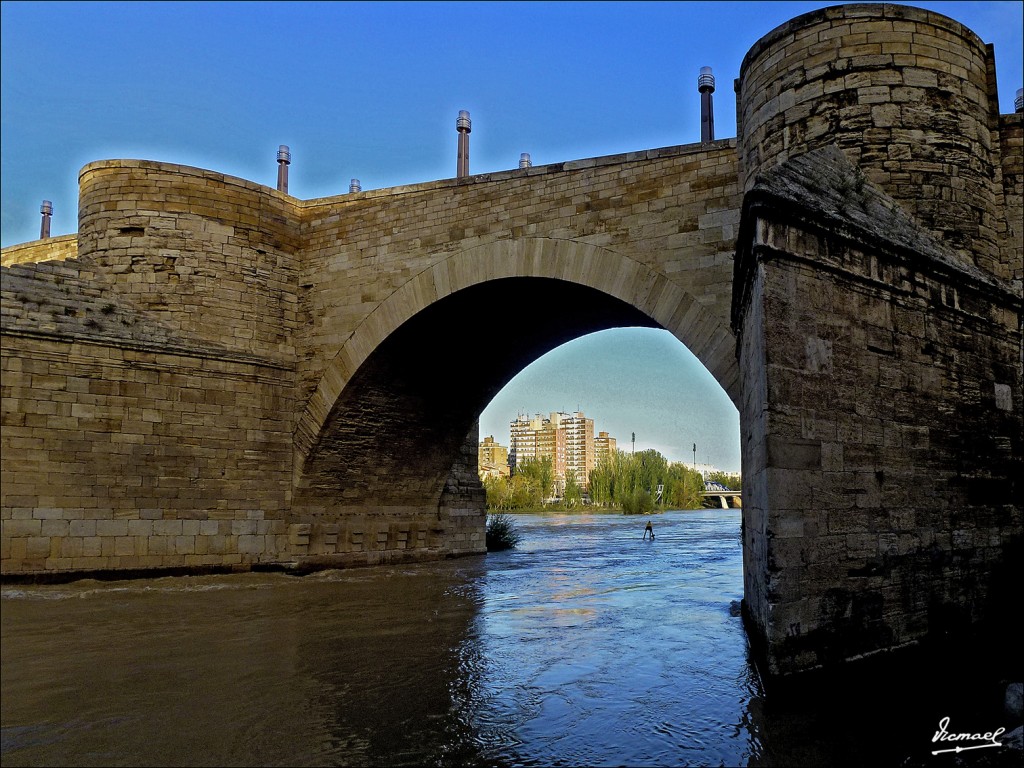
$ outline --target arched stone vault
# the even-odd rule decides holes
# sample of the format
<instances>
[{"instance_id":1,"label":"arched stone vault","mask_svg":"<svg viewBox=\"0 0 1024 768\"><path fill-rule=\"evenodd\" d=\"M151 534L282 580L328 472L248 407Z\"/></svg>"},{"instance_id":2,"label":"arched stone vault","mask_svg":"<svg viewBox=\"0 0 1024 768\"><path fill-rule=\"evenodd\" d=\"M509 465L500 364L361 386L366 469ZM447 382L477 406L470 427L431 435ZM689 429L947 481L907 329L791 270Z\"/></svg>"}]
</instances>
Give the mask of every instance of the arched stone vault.
<instances>
[{"instance_id":1,"label":"arched stone vault","mask_svg":"<svg viewBox=\"0 0 1024 768\"><path fill-rule=\"evenodd\" d=\"M526 238L488 243L450 255L407 281L358 326L326 369L299 422L296 434L296 498L313 491L338 494L352 502L397 506L438 499L452 461L484 406L512 377L539 356L580 335L613 327L648 326L666 328L692 350L735 401L739 387L732 332L680 286L644 264L605 248L577 241L548 238Z\"/></svg>"}]
</instances>

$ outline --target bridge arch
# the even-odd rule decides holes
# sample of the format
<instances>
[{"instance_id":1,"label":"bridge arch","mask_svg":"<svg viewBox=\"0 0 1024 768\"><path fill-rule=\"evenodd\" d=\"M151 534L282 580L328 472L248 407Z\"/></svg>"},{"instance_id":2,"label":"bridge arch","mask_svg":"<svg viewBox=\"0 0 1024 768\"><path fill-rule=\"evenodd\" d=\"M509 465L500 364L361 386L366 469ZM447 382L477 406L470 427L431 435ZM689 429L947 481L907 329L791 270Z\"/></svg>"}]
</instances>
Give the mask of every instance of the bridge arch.
<instances>
[{"instance_id":1,"label":"bridge arch","mask_svg":"<svg viewBox=\"0 0 1024 768\"><path fill-rule=\"evenodd\" d=\"M739 387L734 338L725 319L717 317L681 284L629 255L577 240L539 237L494 241L450 254L408 280L359 324L324 370L296 430L295 485L298 499L310 493L323 497L338 493L362 507L371 499L386 506L406 506L416 499L438 499L453 457L464 444L481 410L509 379L542 354L585 333L628 325L664 328L685 344L702 362L736 403ZM398 479L409 487L386 491L364 479L375 474L369 466L348 473L344 468L359 451L385 462L376 472ZM398 465L409 459L417 429L423 430L417 450L433 445L442 458L415 476ZM511 303L521 308L514 317L482 329L470 319L486 309ZM408 427L408 419L417 419L414 409L436 409L444 401L448 425ZM469 374L466 365L453 364L449 356L470 355L482 372ZM361 419L374 419L364 432L359 435ZM444 332L452 335L447 345L435 337ZM380 422L394 416L391 431ZM410 431L401 438L403 420ZM455 379L469 376L474 383ZM447 396L438 390L453 388ZM422 472L435 476L431 483ZM451 399L466 399L456 406Z\"/></svg>"}]
</instances>

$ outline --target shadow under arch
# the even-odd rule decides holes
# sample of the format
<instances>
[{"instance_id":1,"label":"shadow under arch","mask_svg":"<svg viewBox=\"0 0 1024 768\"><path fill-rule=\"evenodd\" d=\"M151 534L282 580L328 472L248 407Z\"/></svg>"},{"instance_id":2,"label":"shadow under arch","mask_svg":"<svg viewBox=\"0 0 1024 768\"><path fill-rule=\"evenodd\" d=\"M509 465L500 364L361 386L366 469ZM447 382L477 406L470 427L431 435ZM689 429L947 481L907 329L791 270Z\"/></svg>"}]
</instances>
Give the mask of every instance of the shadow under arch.
<instances>
[{"instance_id":1,"label":"shadow under arch","mask_svg":"<svg viewBox=\"0 0 1024 768\"><path fill-rule=\"evenodd\" d=\"M736 404L740 382L734 352L735 342L725 320L717 318L677 283L634 259L594 245L568 240L530 238L492 242L455 253L408 280L362 322L326 369L297 426L295 484L297 497L335 498L331 506L417 507L437 503L452 467L484 407L510 379L539 356L576 337L609 328L634 326L665 328L692 350Z\"/></svg>"}]
</instances>

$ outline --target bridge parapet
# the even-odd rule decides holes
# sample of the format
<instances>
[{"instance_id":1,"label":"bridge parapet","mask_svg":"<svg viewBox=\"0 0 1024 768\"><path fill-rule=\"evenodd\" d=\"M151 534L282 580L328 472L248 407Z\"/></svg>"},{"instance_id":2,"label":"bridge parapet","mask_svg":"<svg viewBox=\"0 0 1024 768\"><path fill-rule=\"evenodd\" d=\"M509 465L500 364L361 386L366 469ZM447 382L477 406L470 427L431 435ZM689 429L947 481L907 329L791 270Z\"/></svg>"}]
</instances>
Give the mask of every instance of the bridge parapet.
<instances>
[{"instance_id":1,"label":"bridge parapet","mask_svg":"<svg viewBox=\"0 0 1024 768\"><path fill-rule=\"evenodd\" d=\"M4 248L0 257L0 266L12 266L18 264L27 264L48 261L62 261L77 258L78 252L78 233L33 241Z\"/></svg>"}]
</instances>

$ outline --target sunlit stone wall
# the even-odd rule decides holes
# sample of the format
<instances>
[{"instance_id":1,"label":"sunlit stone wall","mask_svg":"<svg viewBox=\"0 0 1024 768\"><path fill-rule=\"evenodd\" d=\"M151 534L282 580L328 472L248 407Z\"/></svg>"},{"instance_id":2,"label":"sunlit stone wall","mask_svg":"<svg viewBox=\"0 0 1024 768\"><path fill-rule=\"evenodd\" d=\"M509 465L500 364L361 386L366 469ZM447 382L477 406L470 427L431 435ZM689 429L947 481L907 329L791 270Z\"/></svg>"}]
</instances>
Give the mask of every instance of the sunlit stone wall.
<instances>
[{"instance_id":1,"label":"sunlit stone wall","mask_svg":"<svg viewBox=\"0 0 1024 768\"><path fill-rule=\"evenodd\" d=\"M743 61L738 83L740 156L744 169L744 190L752 188L755 175L789 158L834 142L874 182L966 261L1007 279L1013 271L999 248L1007 211L996 207L998 158L992 154L998 147L999 117L995 91L994 64L984 43L971 30L938 13L897 5L839 5L802 15L768 33L750 49Z\"/></svg>"},{"instance_id":2,"label":"sunlit stone wall","mask_svg":"<svg viewBox=\"0 0 1024 768\"><path fill-rule=\"evenodd\" d=\"M72 259L77 256L78 240L78 234L71 234L39 240L4 248L0 260L0 266L10 266L21 263L34 263L46 261L62 261L66 259Z\"/></svg>"},{"instance_id":3,"label":"sunlit stone wall","mask_svg":"<svg viewBox=\"0 0 1024 768\"><path fill-rule=\"evenodd\" d=\"M1020 286L1024 280L1024 113L1000 115L1000 153L1001 161L1002 187L1006 225L1002 233L1002 260L1009 265L1009 277Z\"/></svg>"},{"instance_id":4,"label":"sunlit stone wall","mask_svg":"<svg viewBox=\"0 0 1024 768\"><path fill-rule=\"evenodd\" d=\"M83 167L79 177L80 193L79 252L83 273L107 286L111 293L128 298L149 320L169 328L191 343L215 348L227 353L264 357L292 366L294 338L298 328L297 285L300 215L296 200L257 184L208 171L176 165L134 160L98 161Z\"/></svg>"},{"instance_id":5,"label":"sunlit stone wall","mask_svg":"<svg viewBox=\"0 0 1024 768\"><path fill-rule=\"evenodd\" d=\"M291 411L290 373L271 366L226 360L194 352L5 333L1 354L3 399L2 563L6 573L246 566L276 559L285 548L286 523L281 519L290 495Z\"/></svg>"},{"instance_id":6,"label":"sunlit stone wall","mask_svg":"<svg viewBox=\"0 0 1024 768\"><path fill-rule=\"evenodd\" d=\"M498 389L520 368L572 330L584 333L605 323L661 324L687 343L731 394L738 388L729 318L731 252L740 210L734 141L725 140L306 201L215 172L150 161L114 160L91 163L80 172L80 233L3 250L3 569L6 574L141 568L355 565L483 552L483 493L475 471L475 416ZM471 288L519 277L577 288L554 299L559 313L512 357L496 347L488 381L479 380L480 341L463 330L473 323ZM376 354L413 317L421 326L389 355ZM457 418L447 420L429 407L428 388L439 398ZM454 295L457 310L429 311ZM394 392L397 373L409 386Z\"/></svg>"}]
</instances>

